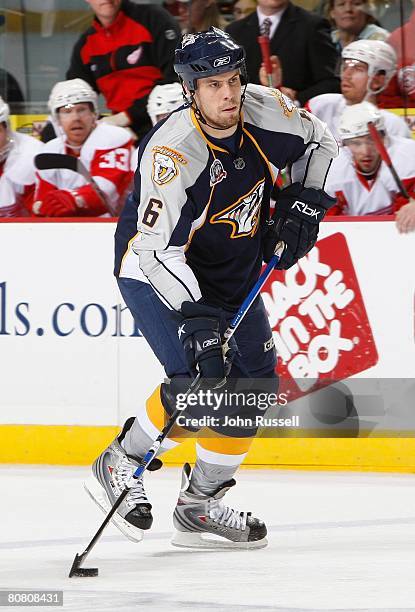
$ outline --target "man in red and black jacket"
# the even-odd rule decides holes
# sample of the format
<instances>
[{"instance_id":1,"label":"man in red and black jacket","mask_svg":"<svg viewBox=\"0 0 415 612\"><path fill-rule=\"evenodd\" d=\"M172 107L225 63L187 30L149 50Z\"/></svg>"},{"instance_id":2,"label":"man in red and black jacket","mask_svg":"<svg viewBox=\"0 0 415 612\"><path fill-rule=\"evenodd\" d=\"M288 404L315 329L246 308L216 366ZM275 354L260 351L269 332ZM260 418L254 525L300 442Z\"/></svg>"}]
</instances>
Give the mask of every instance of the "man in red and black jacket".
<instances>
[{"instance_id":1,"label":"man in red and black jacket","mask_svg":"<svg viewBox=\"0 0 415 612\"><path fill-rule=\"evenodd\" d=\"M180 34L180 30L174 18L166 11L160 7L149 5L137 5L129 0L87 0L95 14L94 23L81 35L74 48L66 78L71 79L79 77L88 82L96 91L104 96L107 106L113 114L103 120L122 127L130 127L140 139L152 126L146 111L147 97L155 85L178 81L173 68L174 51Z\"/></svg>"}]
</instances>

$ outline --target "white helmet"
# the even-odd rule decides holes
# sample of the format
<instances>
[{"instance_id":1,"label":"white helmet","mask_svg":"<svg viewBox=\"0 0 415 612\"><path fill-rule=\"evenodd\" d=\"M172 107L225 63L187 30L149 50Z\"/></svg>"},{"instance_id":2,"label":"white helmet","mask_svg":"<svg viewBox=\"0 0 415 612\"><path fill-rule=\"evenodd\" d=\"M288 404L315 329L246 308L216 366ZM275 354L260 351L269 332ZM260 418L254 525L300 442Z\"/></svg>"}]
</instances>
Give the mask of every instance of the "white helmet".
<instances>
[{"instance_id":1,"label":"white helmet","mask_svg":"<svg viewBox=\"0 0 415 612\"><path fill-rule=\"evenodd\" d=\"M0 123L4 122L8 124L9 122L10 110L9 105L5 102L1 96L0 97Z\"/></svg>"},{"instance_id":2,"label":"white helmet","mask_svg":"<svg viewBox=\"0 0 415 612\"><path fill-rule=\"evenodd\" d=\"M6 123L6 133L7 137L6 142L4 146L0 148L0 163L2 163L7 157L13 145L13 140L11 135L10 128L9 120L10 112L9 106L0 95L0 123Z\"/></svg>"},{"instance_id":3,"label":"white helmet","mask_svg":"<svg viewBox=\"0 0 415 612\"><path fill-rule=\"evenodd\" d=\"M385 72L385 82L382 88L372 93L378 93L386 87L392 77L396 73L397 67L397 58L395 50L386 42L378 40L357 40L346 46L342 51L342 59L347 59L360 61L368 64L368 69L369 83L371 78L381 71Z\"/></svg>"},{"instance_id":4,"label":"white helmet","mask_svg":"<svg viewBox=\"0 0 415 612\"><path fill-rule=\"evenodd\" d=\"M368 122L373 122L376 128L380 131L385 131L385 126L383 117L379 109L371 103L365 101L360 103L347 106L340 117L339 128L339 132L343 141L350 139L355 138L369 134Z\"/></svg>"},{"instance_id":5,"label":"white helmet","mask_svg":"<svg viewBox=\"0 0 415 612\"><path fill-rule=\"evenodd\" d=\"M158 85L154 87L149 96L147 106L147 111L151 119L153 126L158 122L157 116L168 114L178 108L184 103L182 86L178 83L172 83L164 85Z\"/></svg>"},{"instance_id":6,"label":"white helmet","mask_svg":"<svg viewBox=\"0 0 415 612\"><path fill-rule=\"evenodd\" d=\"M78 78L56 83L52 89L49 99L48 104L51 113L54 119L58 120L58 109L67 105L73 105L79 103L91 103L94 108L94 112L98 114L98 101L97 94L87 82Z\"/></svg>"}]
</instances>

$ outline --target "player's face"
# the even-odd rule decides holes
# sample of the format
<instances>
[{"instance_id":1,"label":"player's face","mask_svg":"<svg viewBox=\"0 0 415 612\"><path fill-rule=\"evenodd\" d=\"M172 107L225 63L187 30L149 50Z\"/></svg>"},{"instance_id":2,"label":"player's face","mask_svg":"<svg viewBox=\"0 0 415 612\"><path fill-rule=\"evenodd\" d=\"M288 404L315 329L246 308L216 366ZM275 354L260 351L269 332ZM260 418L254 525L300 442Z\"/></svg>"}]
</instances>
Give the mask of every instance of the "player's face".
<instances>
[{"instance_id":1,"label":"player's face","mask_svg":"<svg viewBox=\"0 0 415 612\"><path fill-rule=\"evenodd\" d=\"M349 148L354 162L358 169L367 174L369 174L377 169L380 161L380 156L370 135L366 135L364 136L355 138L345 141L345 145Z\"/></svg>"},{"instance_id":2,"label":"player's face","mask_svg":"<svg viewBox=\"0 0 415 612\"><path fill-rule=\"evenodd\" d=\"M198 85L195 94L195 99L199 109L208 124L214 128L224 129L231 128L237 125L239 120L241 99L241 85L239 71L236 70L219 75L198 80Z\"/></svg>"},{"instance_id":3,"label":"player's face","mask_svg":"<svg viewBox=\"0 0 415 612\"><path fill-rule=\"evenodd\" d=\"M364 0L334 0L334 4L330 14L331 19L334 21L337 28L344 31L357 34L364 28L367 21L367 15L365 11L365 4Z\"/></svg>"},{"instance_id":4,"label":"player's face","mask_svg":"<svg viewBox=\"0 0 415 612\"><path fill-rule=\"evenodd\" d=\"M363 101L367 93L368 77L368 67L366 63L357 60L349 59L343 59L341 66L341 90L343 95L350 104L358 103Z\"/></svg>"},{"instance_id":5,"label":"player's face","mask_svg":"<svg viewBox=\"0 0 415 612\"><path fill-rule=\"evenodd\" d=\"M95 126L96 120L96 116L89 103L79 103L65 106L59 109L59 122L66 135L68 143L75 146L81 146L86 140Z\"/></svg>"},{"instance_id":6,"label":"player's face","mask_svg":"<svg viewBox=\"0 0 415 612\"><path fill-rule=\"evenodd\" d=\"M112 22L116 17L120 8L122 0L86 0L95 14L99 20L103 20L107 22Z\"/></svg>"}]
</instances>

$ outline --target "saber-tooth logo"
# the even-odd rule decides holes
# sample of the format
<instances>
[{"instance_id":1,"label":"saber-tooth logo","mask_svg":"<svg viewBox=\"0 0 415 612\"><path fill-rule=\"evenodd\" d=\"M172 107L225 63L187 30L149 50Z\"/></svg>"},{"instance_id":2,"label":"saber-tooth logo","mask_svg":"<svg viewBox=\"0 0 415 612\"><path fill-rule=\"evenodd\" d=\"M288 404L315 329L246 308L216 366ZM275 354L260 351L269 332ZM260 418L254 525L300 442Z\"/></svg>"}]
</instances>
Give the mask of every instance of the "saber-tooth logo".
<instances>
[{"instance_id":1,"label":"saber-tooth logo","mask_svg":"<svg viewBox=\"0 0 415 612\"><path fill-rule=\"evenodd\" d=\"M317 222L318 221L318 217L321 212L316 209L311 207L307 204L304 202L297 200L296 200L292 206L291 208L293 209L297 209L299 211L303 214L310 217L316 217Z\"/></svg>"},{"instance_id":2,"label":"saber-tooth logo","mask_svg":"<svg viewBox=\"0 0 415 612\"><path fill-rule=\"evenodd\" d=\"M231 205L220 212L213 215L210 220L210 224L221 223L229 223L232 227L232 232L230 236L231 239L249 236L253 237L258 228L261 204L264 190L264 178L254 186L252 190L237 200L237 202Z\"/></svg>"}]
</instances>

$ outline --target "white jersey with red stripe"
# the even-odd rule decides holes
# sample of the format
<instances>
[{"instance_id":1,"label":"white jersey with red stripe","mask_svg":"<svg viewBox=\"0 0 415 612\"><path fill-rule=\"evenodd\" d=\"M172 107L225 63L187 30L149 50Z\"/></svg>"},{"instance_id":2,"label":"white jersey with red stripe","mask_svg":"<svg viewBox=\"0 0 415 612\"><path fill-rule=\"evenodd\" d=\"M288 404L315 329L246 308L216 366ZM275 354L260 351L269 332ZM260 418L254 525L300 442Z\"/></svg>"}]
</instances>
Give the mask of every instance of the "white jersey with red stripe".
<instances>
[{"instance_id":1,"label":"white jersey with red stripe","mask_svg":"<svg viewBox=\"0 0 415 612\"><path fill-rule=\"evenodd\" d=\"M354 216L392 214L395 209L395 201L399 191L390 171L386 164L382 162L376 175L372 180L368 180L361 174L357 172L350 152L349 147L343 147L338 157L334 159L328 174L325 189L329 195L337 197L337 205L338 214ZM392 162L401 180L409 187L415 183L415 141L404 138L387 138L386 146Z\"/></svg>"},{"instance_id":2,"label":"white jersey with red stripe","mask_svg":"<svg viewBox=\"0 0 415 612\"><path fill-rule=\"evenodd\" d=\"M43 150L44 153L59 153L72 154L76 152L83 164L94 179L99 188L105 195L114 210L123 202L126 191L130 186L132 180L131 163L130 159L133 146L129 132L123 128L103 123L98 123L82 146L76 150L68 146L64 137L58 137L46 143ZM96 211L96 192L80 174L66 169L52 169L37 171L36 203L41 202L47 193L54 189L67 190L74 192L78 190L85 202L83 209L86 214L89 208Z\"/></svg>"},{"instance_id":3,"label":"white jersey with red stripe","mask_svg":"<svg viewBox=\"0 0 415 612\"><path fill-rule=\"evenodd\" d=\"M35 169L33 161L35 155L43 150L43 143L27 135L15 132L11 132L12 147L5 161L0 164L0 217L14 217L22 215L25 211L25 207L30 208L32 204L35 181Z\"/></svg>"},{"instance_id":4,"label":"white jersey with red stripe","mask_svg":"<svg viewBox=\"0 0 415 612\"><path fill-rule=\"evenodd\" d=\"M346 100L342 94L329 93L320 95L310 99L306 104L306 108L321 120L325 122L336 139L339 144L341 144L341 139L338 130L339 119L346 107ZM390 136L396 136L406 138L411 138L411 131L403 118L398 116L391 112L383 109L379 109L384 119L386 132Z\"/></svg>"}]
</instances>

